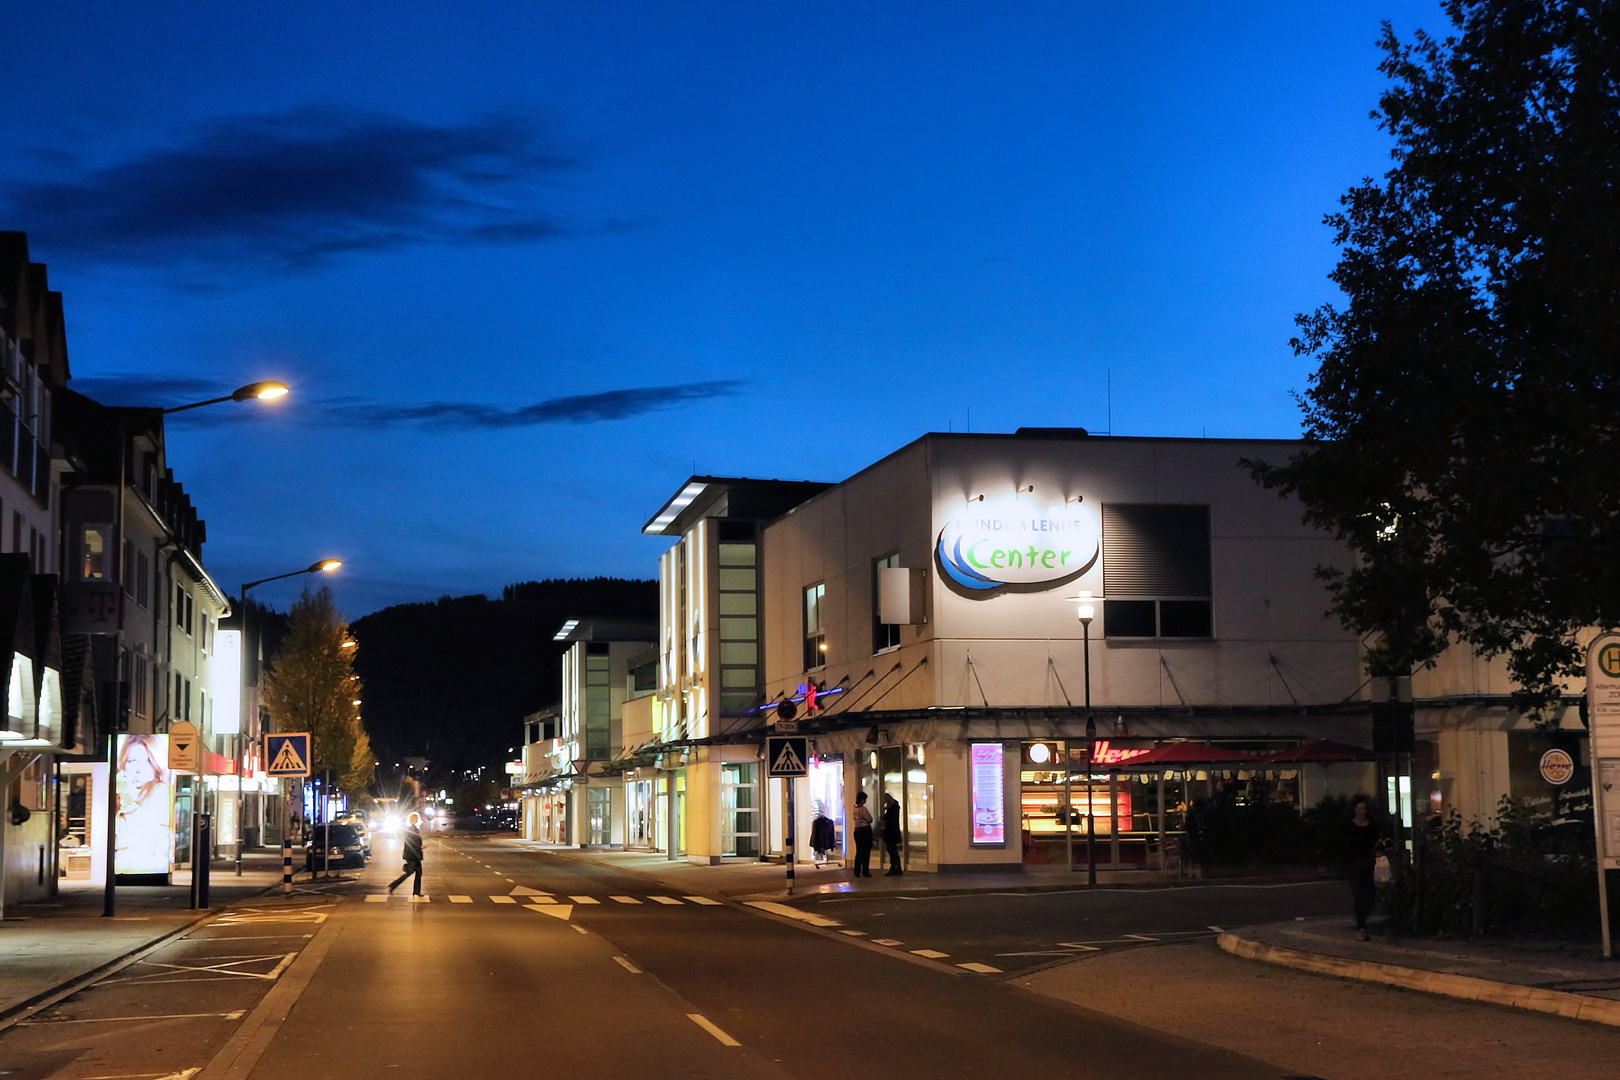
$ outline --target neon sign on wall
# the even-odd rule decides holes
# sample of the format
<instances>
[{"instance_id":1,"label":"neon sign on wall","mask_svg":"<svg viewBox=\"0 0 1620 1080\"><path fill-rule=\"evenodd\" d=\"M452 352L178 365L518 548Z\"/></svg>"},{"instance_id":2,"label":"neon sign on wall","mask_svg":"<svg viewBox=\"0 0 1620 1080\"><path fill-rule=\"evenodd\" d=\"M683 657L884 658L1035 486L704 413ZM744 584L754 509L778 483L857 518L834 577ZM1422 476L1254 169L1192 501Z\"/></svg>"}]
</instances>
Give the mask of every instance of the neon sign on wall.
<instances>
[{"instance_id":1,"label":"neon sign on wall","mask_svg":"<svg viewBox=\"0 0 1620 1080\"><path fill-rule=\"evenodd\" d=\"M1002 591L1044 591L1076 578L1095 564L1100 552L1100 531L1095 515L1082 501L1043 507L1036 504L1032 495L994 500L975 499L950 518L939 533L935 554L942 575L955 591L973 598L986 598Z\"/></svg>"},{"instance_id":2,"label":"neon sign on wall","mask_svg":"<svg viewBox=\"0 0 1620 1080\"><path fill-rule=\"evenodd\" d=\"M1108 740L1100 740L1095 745L1091 759L1093 764L1108 765L1121 764L1144 756L1152 752L1150 748L1136 749L1114 748Z\"/></svg>"}]
</instances>

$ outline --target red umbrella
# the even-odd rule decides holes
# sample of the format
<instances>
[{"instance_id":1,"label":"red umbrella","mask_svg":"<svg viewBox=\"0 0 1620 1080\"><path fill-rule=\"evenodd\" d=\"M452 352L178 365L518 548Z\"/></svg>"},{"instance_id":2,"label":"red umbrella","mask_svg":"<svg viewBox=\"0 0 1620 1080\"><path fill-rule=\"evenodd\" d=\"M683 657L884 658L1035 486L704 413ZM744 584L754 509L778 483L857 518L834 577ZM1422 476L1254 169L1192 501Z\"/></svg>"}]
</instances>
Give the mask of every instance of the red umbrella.
<instances>
[{"instance_id":1,"label":"red umbrella","mask_svg":"<svg viewBox=\"0 0 1620 1080\"><path fill-rule=\"evenodd\" d=\"M1115 765L1126 767L1153 765L1256 763L1264 760L1255 755L1208 744L1183 741L1165 742L1151 748L1123 748L1111 746L1108 740L1099 740L1094 749L1092 762L1097 765Z\"/></svg>"},{"instance_id":2,"label":"red umbrella","mask_svg":"<svg viewBox=\"0 0 1620 1080\"><path fill-rule=\"evenodd\" d=\"M1377 756L1371 750L1323 739L1296 747L1273 752L1261 759L1268 763L1300 763L1327 764L1344 762L1376 760Z\"/></svg>"}]
</instances>

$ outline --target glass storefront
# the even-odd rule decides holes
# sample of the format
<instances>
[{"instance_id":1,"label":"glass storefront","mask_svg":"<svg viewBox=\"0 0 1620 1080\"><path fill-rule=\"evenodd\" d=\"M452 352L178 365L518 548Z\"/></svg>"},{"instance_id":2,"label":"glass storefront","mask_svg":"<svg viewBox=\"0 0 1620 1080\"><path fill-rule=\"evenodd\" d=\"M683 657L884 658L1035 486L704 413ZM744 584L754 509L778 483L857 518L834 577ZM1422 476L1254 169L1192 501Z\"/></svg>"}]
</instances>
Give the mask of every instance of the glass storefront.
<instances>
[{"instance_id":1,"label":"glass storefront","mask_svg":"<svg viewBox=\"0 0 1620 1080\"><path fill-rule=\"evenodd\" d=\"M662 845L656 842L658 838L655 808L654 780L648 779L628 780L625 785L626 810L625 823L625 847L646 850L659 850Z\"/></svg>"},{"instance_id":2,"label":"glass storefront","mask_svg":"<svg viewBox=\"0 0 1620 1080\"><path fill-rule=\"evenodd\" d=\"M810 758L808 780L811 823L819 816L824 816L832 822L832 835L833 847L824 853L829 858L844 858L848 856L844 798L844 762L841 756Z\"/></svg>"},{"instance_id":3,"label":"glass storefront","mask_svg":"<svg viewBox=\"0 0 1620 1080\"><path fill-rule=\"evenodd\" d=\"M1085 866L1088 832L1093 837L1098 867L1139 868L1158 865L1159 839L1179 838L1185 831L1187 810L1192 794L1201 797L1238 777L1218 771L1089 771L1086 766L1083 746L1079 741L1035 740L1022 744L1020 816L1023 862L1030 865Z\"/></svg>"},{"instance_id":4,"label":"glass storefront","mask_svg":"<svg viewBox=\"0 0 1620 1080\"><path fill-rule=\"evenodd\" d=\"M761 826L758 763L728 763L721 766L721 822L723 854L738 856L758 856L760 852Z\"/></svg>"},{"instance_id":5,"label":"glass storefront","mask_svg":"<svg viewBox=\"0 0 1620 1080\"><path fill-rule=\"evenodd\" d=\"M868 804L878 825L873 856L873 867L888 868L888 855L881 831L881 816L884 794L894 798L900 805L903 869L920 868L928 859L928 828L930 788L927 779L925 749L920 743L881 748L861 753L858 771L859 788L867 793Z\"/></svg>"}]
</instances>

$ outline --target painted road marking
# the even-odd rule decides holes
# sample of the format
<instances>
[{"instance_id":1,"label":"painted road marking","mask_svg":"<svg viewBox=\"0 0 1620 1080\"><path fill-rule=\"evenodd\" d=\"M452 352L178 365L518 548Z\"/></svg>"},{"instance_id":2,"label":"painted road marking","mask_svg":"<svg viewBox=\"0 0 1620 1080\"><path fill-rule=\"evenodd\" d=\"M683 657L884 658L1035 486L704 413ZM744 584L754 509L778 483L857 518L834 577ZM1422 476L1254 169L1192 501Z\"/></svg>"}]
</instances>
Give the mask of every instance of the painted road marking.
<instances>
[{"instance_id":1,"label":"painted road marking","mask_svg":"<svg viewBox=\"0 0 1620 1080\"><path fill-rule=\"evenodd\" d=\"M499 904L516 904L517 900L511 896L501 895L492 895L488 898L494 903Z\"/></svg>"},{"instance_id":2,"label":"painted road marking","mask_svg":"<svg viewBox=\"0 0 1620 1080\"><path fill-rule=\"evenodd\" d=\"M473 899L471 895L455 894L448 895L449 902L454 903L472 903Z\"/></svg>"},{"instance_id":3,"label":"painted road marking","mask_svg":"<svg viewBox=\"0 0 1620 1080\"><path fill-rule=\"evenodd\" d=\"M78 1024L120 1022L133 1022L189 1018L220 1018L235 1021L245 1015L245 1010L236 1010L229 1012L181 1014L157 1014L153 1015L86 1018L77 1019L23 1020L17 1021L15 1026L48 1026L66 1024Z\"/></svg>"},{"instance_id":4,"label":"painted road marking","mask_svg":"<svg viewBox=\"0 0 1620 1080\"><path fill-rule=\"evenodd\" d=\"M930 959L939 959L948 957L950 954L936 950L928 949L920 949L916 950L910 950L912 954L924 957Z\"/></svg>"},{"instance_id":5,"label":"painted road marking","mask_svg":"<svg viewBox=\"0 0 1620 1080\"><path fill-rule=\"evenodd\" d=\"M1127 934L1123 935L1124 939L1151 942L1159 940L1157 938L1150 936L1138 934Z\"/></svg>"},{"instance_id":6,"label":"painted road marking","mask_svg":"<svg viewBox=\"0 0 1620 1080\"><path fill-rule=\"evenodd\" d=\"M706 906L721 906L721 902L707 897L697 896L685 896L684 899L694 904Z\"/></svg>"},{"instance_id":7,"label":"painted road marking","mask_svg":"<svg viewBox=\"0 0 1620 1080\"><path fill-rule=\"evenodd\" d=\"M612 896L609 898L621 904L639 905L643 902L640 899L630 896Z\"/></svg>"},{"instance_id":8,"label":"painted road marking","mask_svg":"<svg viewBox=\"0 0 1620 1080\"><path fill-rule=\"evenodd\" d=\"M865 932L863 931L851 929L845 929L838 932L844 935L853 936L865 936Z\"/></svg>"},{"instance_id":9,"label":"painted road marking","mask_svg":"<svg viewBox=\"0 0 1620 1080\"><path fill-rule=\"evenodd\" d=\"M627 971L634 974L642 973L641 970L625 957L621 956L613 956L612 959Z\"/></svg>"},{"instance_id":10,"label":"painted road marking","mask_svg":"<svg viewBox=\"0 0 1620 1080\"><path fill-rule=\"evenodd\" d=\"M817 915L780 903L768 901L749 901L748 905L764 911L819 927L837 927L842 925L839 921Z\"/></svg>"},{"instance_id":11,"label":"painted road marking","mask_svg":"<svg viewBox=\"0 0 1620 1080\"><path fill-rule=\"evenodd\" d=\"M600 904L599 900L590 896L570 896L570 899L577 905L589 905Z\"/></svg>"},{"instance_id":12,"label":"painted road marking","mask_svg":"<svg viewBox=\"0 0 1620 1080\"><path fill-rule=\"evenodd\" d=\"M510 891L508 895L517 896L548 896L553 895L548 892L537 890L524 886L519 885Z\"/></svg>"},{"instance_id":13,"label":"painted road marking","mask_svg":"<svg viewBox=\"0 0 1620 1080\"><path fill-rule=\"evenodd\" d=\"M904 943L898 940L884 938L886 939L872 939L874 943L883 946L898 946Z\"/></svg>"},{"instance_id":14,"label":"painted road marking","mask_svg":"<svg viewBox=\"0 0 1620 1080\"><path fill-rule=\"evenodd\" d=\"M557 904L553 901L547 906L536 905L527 906L527 910L547 914L563 920L569 920L574 905Z\"/></svg>"},{"instance_id":15,"label":"painted road marking","mask_svg":"<svg viewBox=\"0 0 1620 1080\"><path fill-rule=\"evenodd\" d=\"M664 905L683 906L680 900L673 897L658 895L652 895L648 898L656 903Z\"/></svg>"},{"instance_id":16,"label":"painted road marking","mask_svg":"<svg viewBox=\"0 0 1620 1080\"><path fill-rule=\"evenodd\" d=\"M378 894L374 895L367 895L364 902L381 903L385 903L389 898L388 894Z\"/></svg>"},{"instance_id":17,"label":"painted road marking","mask_svg":"<svg viewBox=\"0 0 1620 1080\"><path fill-rule=\"evenodd\" d=\"M719 1041L722 1045L735 1047L742 1045L717 1026L700 1014L688 1014L689 1018Z\"/></svg>"},{"instance_id":18,"label":"painted road marking","mask_svg":"<svg viewBox=\"0 0 1620 1080\"><path fill-rule=\"evenodd\" d=\"M1057 944L1067 949L1083 951L1100 951L1100 949L1096 946L1078 942L1058 942Z\"/></svg>"},{"instance_id":19,"label":"painted road marking","mask_svg":"<svg viewBox=\"0 0 1620 1080\"><path fill-rule=\"evenodd\" d=\"M572 929L578 933L584 935L588 935L589 932L583 927L576 924L570 924Z\"/></svg>"},{"instance_id":20,"label":"painted road marking","mask_svg":"<svg viewBox=\"0 0 1620 1080\"><path fill-rule=\"evenodd\" d=\"M423 894L416 894L409 897L409 902L414 903L427 903L431 902L431 898L427 895Z\"/></svg>"},{"instance_id":21,"label":"painted road marking","mask_svg":"<svg viewBox=\"0 0 1620 1080\"><path fill-rule=\"evenodd\" d=\"M986 964L975 962L961 963L955 965L960 968L979 973L1001 973L1002 969L997 968Z\"/></svg>"}]
</instances>

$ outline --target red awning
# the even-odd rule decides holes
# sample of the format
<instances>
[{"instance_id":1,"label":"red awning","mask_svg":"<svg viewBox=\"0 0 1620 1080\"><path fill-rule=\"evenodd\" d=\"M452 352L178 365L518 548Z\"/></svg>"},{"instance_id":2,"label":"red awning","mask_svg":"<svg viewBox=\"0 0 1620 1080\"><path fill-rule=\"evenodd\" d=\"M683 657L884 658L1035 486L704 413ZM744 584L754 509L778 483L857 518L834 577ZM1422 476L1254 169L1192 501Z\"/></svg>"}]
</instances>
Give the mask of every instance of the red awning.
<instances>
[{"instance_id":1,"label":"red awning","mask_svg":"<svg viewBox=\"0 0 1620 1080\"><path fill-rule=\"evenodd\" d=\"M1304 763L1329 764L1333 763L1377 760L1377 755L1367 749L1324 739L1269 754L1262 759L1268 763Z\"/></svg>"}]
</instances>

